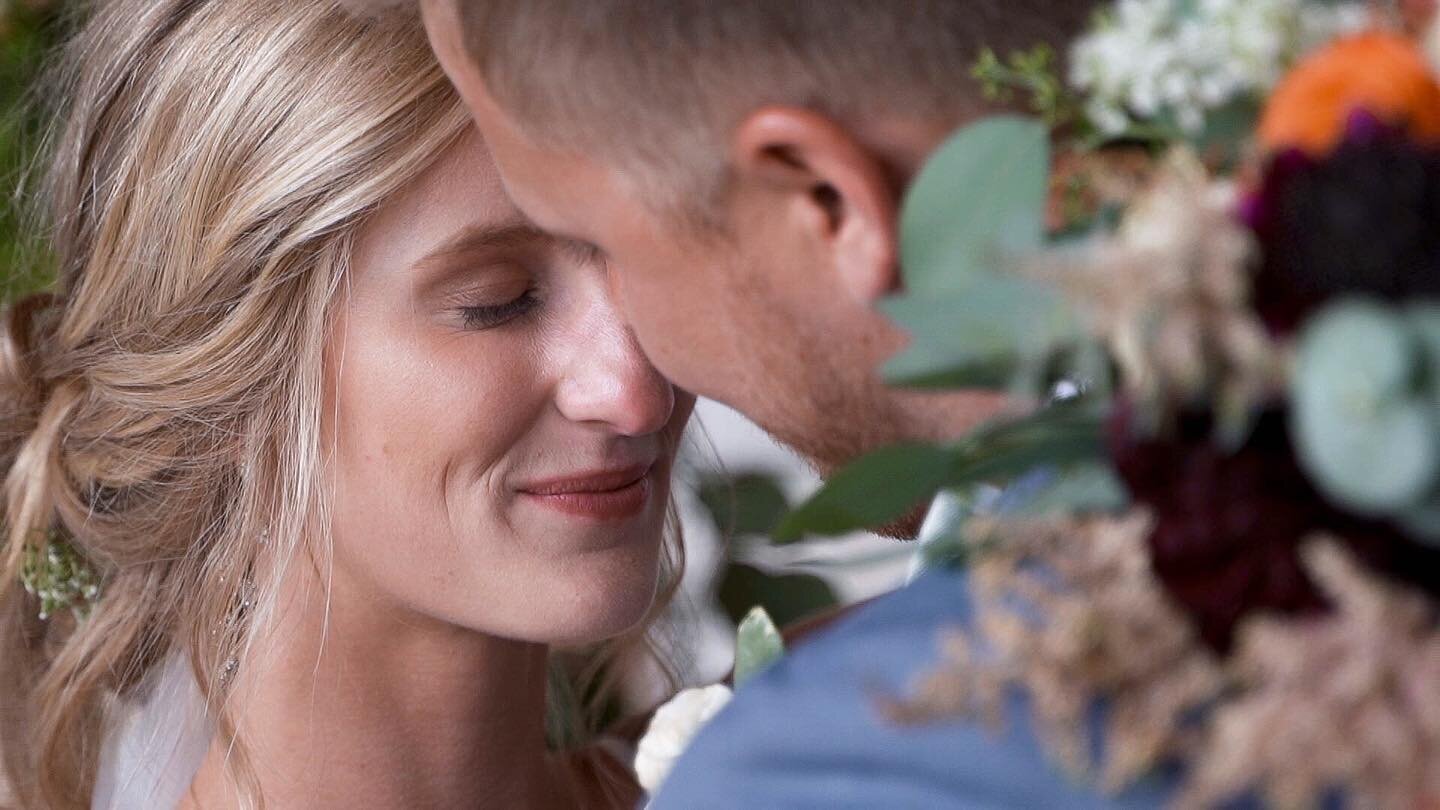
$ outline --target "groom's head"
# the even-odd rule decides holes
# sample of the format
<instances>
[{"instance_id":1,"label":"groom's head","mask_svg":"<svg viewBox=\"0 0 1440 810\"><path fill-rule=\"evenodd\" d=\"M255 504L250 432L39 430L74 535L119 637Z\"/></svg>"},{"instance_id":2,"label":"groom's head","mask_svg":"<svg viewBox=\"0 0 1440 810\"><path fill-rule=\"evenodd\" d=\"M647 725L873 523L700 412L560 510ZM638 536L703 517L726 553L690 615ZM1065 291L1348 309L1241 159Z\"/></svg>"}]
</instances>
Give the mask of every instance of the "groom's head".
<instances>
[{"instance_id":1,"label":"groom's head","mask_svg":"<svg viewBox=\"0 0 1440 810\"><path fill-rule=\"evenodd\" d=\"M904 344L904 336L873 309L876 301L902 287L897 244L897 206L923 160L952 129L987 110L970 72L982 47L1004 50L1063 40L1088 17L1089 0L424 0L422 9L439 57L473 110L517 204L541 226L602 251L611 266L613 286L642 344L658 366L682 386L730 403L827 468L887 442L954 436L993 411L998 398L985 392L939 396L898 393L881 385L876 367Z\"/></svg>"}]
</instances>

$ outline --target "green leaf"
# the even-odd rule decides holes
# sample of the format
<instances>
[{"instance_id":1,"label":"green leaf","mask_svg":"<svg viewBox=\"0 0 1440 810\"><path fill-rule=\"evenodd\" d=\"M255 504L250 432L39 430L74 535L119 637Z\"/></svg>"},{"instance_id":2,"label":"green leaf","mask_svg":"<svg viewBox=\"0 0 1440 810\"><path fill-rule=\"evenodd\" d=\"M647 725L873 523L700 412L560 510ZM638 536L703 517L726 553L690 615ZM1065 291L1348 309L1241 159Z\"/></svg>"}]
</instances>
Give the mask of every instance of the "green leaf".
<instances>
[{"instance_id":1,"label":"green leaf","mask_svg":"<svg viewBox=\"0 0 1440 810\"><path fill-rule=\"evenodd\" d=\"M30 96L49 61L47 57L61 41L69 26L60 24L65 12L74 3L32 3L0 2L0 108L0 177L5 177L7 191L13 191L15 181L33 161L42 142L47 116L43 114L49 106ZM45 287L53 281L55 268L52 254L42 232L26 226L24 214L29 205L15 204L8 198L0 202L0 298L13 299Z\"/></svg>"},{"instance_id":2,"label":"green leaf","mask_svg":"<svg viewBox=\"0 0 1440 810\"><path fill-rule=\"evenodd\" d=\"M1367 299L1350 299L1328 306L1306 324L1299 343L1299 360L1302 370L1312 372L1335 392L1349 398L1358 397L1366 403L1378 403L1398 394L1408 394L1416 369L1416 347L1409 325L1391 308Z\"/></svg>"},{"instance_id":3,"label":"green leaf","mask_svg":"<svg viewBox=\"0 0 1440 810\"><path fill-rule=\"evenodd\" d=\"M834 535L882 525L900 517L934 495L949 477L953 466L953 449L927 445L901 445L882 449L865 456L836 473L817 494L786 517L775 532L777 540L795 539L807 533Z\"/></svg>"},{"instance_id":4,"label":"green leaf","mask_svg":"<svg viewBox=\"0 0 1440 810\"><path fill-rule=\"evenodd\" d=\"M913 336L912 345L884 367L888 382L907 386L939 379L967 380L966 374L979 378L970 384L995 384L987 379L994 369L1014 368L1026 359L1046 356L1078 338L1080 329L1058 291L1020 277L988 276L977 279L964 293L901 296L882 303L881 308L889 317Z\"/></svg>"},{"instance_id":5,"label":"green leaf","mask_svg":"<svg viewBox=\"0 0 1440 810\"><path fill-rule=\"evenodd\" d=\"M977 431L958 447L956 464L946 485L952 487L1003 482L1042 466L1060 468L1107 457L1104 442L1104 414L1090 402L1049 406L1024 419L997 423Z\"/></svg>"},{"instance_id":6,"label":"green leaf","mask_svg":"<svg viewBox=\"0 0 1440 810\"><path fill-rule=\"evenodd\" d=\"M1018 92L1028 97L1028 107L1043 119L1048 126L1055 127L1069 122L1077 116L1079 100L1070 90L1058 73L1057 55L1049 45L1042 44L1028 50L1013 51L1003 63L992 49L984 48L970 73L980 84L986 99L1004 104L1010 103Z\"/></svg>"},{"instance_id":7,"label":"green leaf","mask_svg":"<svg viewBox=\"0 0 1440 810\"><path fill-rule=\"evenodd\" d=\"M1361 514L1382 515L1411 506L1433 489L1440 467L1440 445L1434 433L1434 407L1421 396L1416 384L1420 362L1420 343L1410 323L1390 309L1369 301L1355 300L1334 304L1310 320L1300 338L1291 390L1294 417L1291 421L1299 456L1306 470L1329 497Z\"/></svg>"},{"instance_id":8,"label":"green leaf","mask_svg":"<svg viewBox=\"0 0 1440 810\"><path fill-rule=\"evenodd\" d=\"M883 371L891 385L913 389L948 390L972 388L1000 390L1008 389L1020 372L1021 364L1016 357L998 357L969 364L952 366L930 359L927 348L920 348L912 355L907 352L892 359Z\"/></svg>"},{"instance_id":9,"label":"green leaf","mask_svg":"<svg viewBox=\"0 0 1440 810\"><path fill-rule=\"evenodd\" d=\"M900 226L901 256L907 289L923 294L964 291L978 272L997 269L1005 255L1033 250L1042 245L1044 208L1047 196L1050 156L1048 131L1040 121L1014 116L996 116L963 128L935 152L911 187L902 207Z\"/></svg>"},{"instance_id":10,"label":"green leaf","mask_svg":"<svg viewBox=\"0 0 1440 810\"><path fill-rule=\"evenodd\" d=\"M784 642L775 624L764 608L757 606L751 610L738 626L734 673L734 680L737 688L780 658L784 652Z\"/></svg>"},{"instance_id":11,"label":"green leaf","mask_svg":"<svg viewBox=\"0 0 1440 810\"><path fill-rule=\"evenodd\" d=\"M1364 418L1347 418L1341 409L1311 409L1297 421L1300 437L1301 457L1310 473L1331 498L1357 512L1372 515L1383 515L1413 504L1434 485L1440 460L1435 444L1433 411L1427 406L1406 401Z\"/></svg>"},{"instance_id":12,"label":"green leaf","mask_svg":"<svg viewBox=\"0 0 1440 810\"><path fill-rule=\"evenodd\" d=\"M1041 516L1059 512L1072 513L1105 513L1118 511L1129 503L1129 496L1124 485L1107 462L1082 463L1058 474L1051 482L1012 511L1014 515Z\"/></svg>"},{"instance_id":13,"label":"green leaf","mask_svg":"<svg viewBox=\"0 0 1440 810\"><path fill-rule=\"evenodd\" d=\"M833 535L880 526L897 520L943 487L960 488L985 483L1000 484L1043 465L1059 468L1104 457L1103 417L1096 407L1084 402L1045 408L1023 419L1000 422L978 430L954 446L903 445L878 451L841 470L819 492L784 520L776 533L784 538L806 534Z\"/></svg>"},{"instance_id":14,"label":"green leaf","mask_svg":"<svg viewBox=\"0 0 1440 810\"><path fill-rule=\"evenodd\" d=\"M789 510L790 505L785 495L773 478L765 474L752 472L729 476L711 476L701 482L697 494L724 536L731 537L769 534Z\"/></svg>"},{"instance_id":15,"label":"green leaf","mask_svg":"<svg viewBox=\"0 0 1440 810\"><path fill-rule=\"evenodd\" d=\"M732 621L739 622L747 610L755 606L763 607L779 626L786 626L835 606L838 602L837 596L825 580L809 574L771 574L749 565L731 562L722 575L717 592L718 600Z\"/></svg>"}]
</instances>

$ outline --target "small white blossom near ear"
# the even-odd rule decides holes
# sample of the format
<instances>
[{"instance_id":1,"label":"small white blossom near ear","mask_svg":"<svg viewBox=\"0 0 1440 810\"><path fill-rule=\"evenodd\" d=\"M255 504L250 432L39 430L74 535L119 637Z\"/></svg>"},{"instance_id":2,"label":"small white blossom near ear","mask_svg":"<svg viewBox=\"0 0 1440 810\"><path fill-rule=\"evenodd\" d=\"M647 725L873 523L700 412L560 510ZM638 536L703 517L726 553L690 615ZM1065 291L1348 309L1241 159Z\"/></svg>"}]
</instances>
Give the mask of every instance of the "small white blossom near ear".
<instances>
[{"instance_id":1,"label":"small white blossom near ear","mask_svg":"<svg viewBox=\"0 0 1440 810\"><path fill-rule=\"evenodd\" d=\"M641 787L649 794L654 794L668 775L675 762L683 753L694 737L733 697L732 689L722 684L684 690L658 709L653 718L646 733L639 743L635 761L635 770Z\"/></svg>"},{"instance_id":2,"label":"small white blossom near ear","mask_svg":"<svg viewBox=\"0 0 1440 810\"><path fill-rule=\"evenodd\" d=\"M1105 135L1121 135L1141 124L1165 122L1193 135L1203 129L1207 113L1271 88L1293 61L1314 46L1364 26L1368 18L1364 2L1331 4L1304 0L1120 0L1101 16L1099 25L1075 42L1070 55L1070 83L1087 97L1086 115Z\"/></svg>"}]
</instances>

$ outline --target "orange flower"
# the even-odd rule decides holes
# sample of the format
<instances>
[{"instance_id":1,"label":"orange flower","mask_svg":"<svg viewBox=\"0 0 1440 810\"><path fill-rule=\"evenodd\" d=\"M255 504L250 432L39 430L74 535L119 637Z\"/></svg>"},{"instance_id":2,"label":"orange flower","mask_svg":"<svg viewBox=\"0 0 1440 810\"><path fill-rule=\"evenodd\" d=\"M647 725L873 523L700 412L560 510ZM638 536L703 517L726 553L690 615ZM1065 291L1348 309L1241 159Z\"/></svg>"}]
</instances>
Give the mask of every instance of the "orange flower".
<instances>
[{"instance_id":1,"label":"orange flower","mask_svg":"<svg viewBox=\"0 0 1440 810\"><path fill-rule=\"evenodd\" d=\"M1411 136L1421 140L1440 142L1440 85L1421 51L1409 40L1399 35L1375 32L1358 35L1339 40L1303 60L1277 87L1264 109L1259 132L1260 143L1267 152L1294 147L1318 156L1327 153L1342 139L1351 113L1361 109L1389 124L1404 126Z\"/></svg>"}]
</instances>

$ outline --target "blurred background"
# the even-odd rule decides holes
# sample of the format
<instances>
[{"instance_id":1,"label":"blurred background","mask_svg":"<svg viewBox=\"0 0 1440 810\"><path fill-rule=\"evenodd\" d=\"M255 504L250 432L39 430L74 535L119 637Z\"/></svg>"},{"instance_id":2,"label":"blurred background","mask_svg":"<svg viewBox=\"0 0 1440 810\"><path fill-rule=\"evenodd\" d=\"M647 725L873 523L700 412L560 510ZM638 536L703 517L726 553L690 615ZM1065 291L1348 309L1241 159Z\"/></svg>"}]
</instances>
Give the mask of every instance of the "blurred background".
<instances>
[{"instance_id":1,"label":"blurred background","mask_svg":"<svg viewBox=\"0 0 1440 810\"><path fill-rule=\"evenodd\" d=\"M739 414L715 402L701 402L683 452L675 487L686 539L687 569L683 587L668 625L681 678L688 685L715 681L730 670L735 624L752 606L763 605L781 626L818 611L878 595L902 582L911 552L905 544L868 535L783 544L770 542L768 531L785 511L818 487L819 481L804 463ZM40 139L42 122L34 111L33 99L42 92L45 61L61 37L64 0L0 0L0 174L6 194L0 214L0 290L6 300L42 287L50 277L36 239L24 226L24 170ZM636 678L632 700L643 706L658 686L652 678Z\"/></svg>"},{"instance_id":2,"label":"blurred background","mask_svg":"<svg viewBox=\"0 0 1440 810\"><path fill-rule=\"evenodd\" d=\"M0 178L4 178L5 203L0 209L0 287L6 298L27 292L44 284L48 277L42 260L38 259L35 244L22 226L23 195L19 188L23 169L39 138L40 121L28 103L32 93L39 92L36 83L42 74L46 57L59 39L59 0L0 0Z\"/></svg>"},{"instance_id":3,"label":"blurred background","mask_svg":"<svg viewBox=\"0 0 1440 810\"><path fill-rule=\"evenodd\" d=\"M684 525L688 567L673 627L682 648L692 650L696 658L684 675L691 682L712 681L728 672L732 658L734 626L752 606L763 605L781 627L829 608L871 598L901 585L908 570L913 550L911 544L867 534L777 543L768 534L780 517L814 491L821 482L805 463L736 411L704 399L698 404L675 487Z\"/></svg>"}]
</instances>

